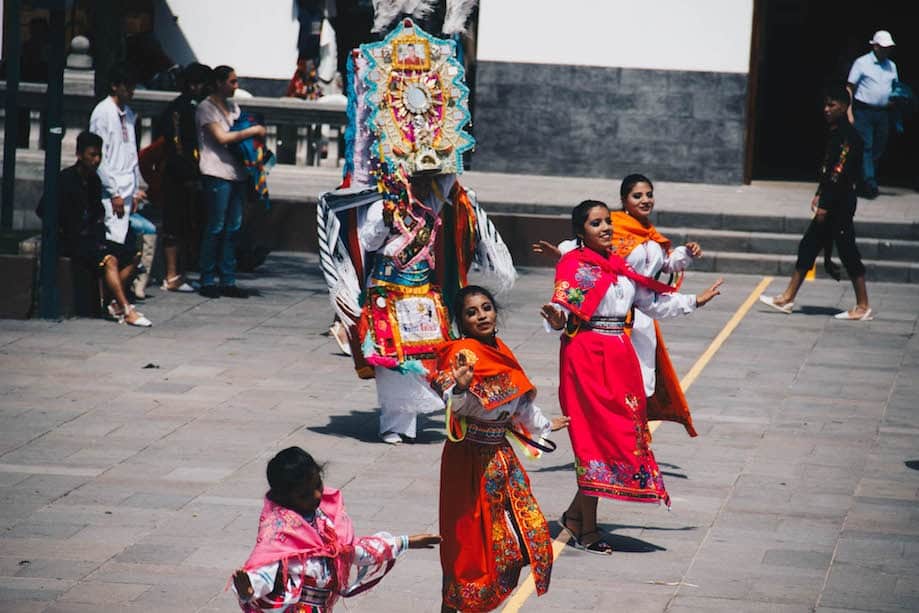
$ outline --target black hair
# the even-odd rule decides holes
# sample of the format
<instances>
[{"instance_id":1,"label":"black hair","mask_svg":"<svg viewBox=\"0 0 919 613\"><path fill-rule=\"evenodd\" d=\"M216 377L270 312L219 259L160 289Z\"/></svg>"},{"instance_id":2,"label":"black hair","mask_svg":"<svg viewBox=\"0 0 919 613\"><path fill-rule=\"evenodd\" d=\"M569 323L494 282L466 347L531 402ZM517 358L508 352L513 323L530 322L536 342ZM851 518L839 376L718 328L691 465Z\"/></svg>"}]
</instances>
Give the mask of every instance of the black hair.
<instances>
[{"instance_id":1,"label":"black hair","mask_svg":"<svg viewBox=\"0 0 919 613\"><path fill-rule=\"evenodd\" d=\"M481 286L475 285L469 285L459 289L454 298L453 309L453 313L457 328L460 334L464 336L463 321L463 310L466 298L473 295L481 295L487 298L492 304L497 315L500 311L500 307L490 290Z\"/></svg>"},{"instance_id":2,"label":"black hair","mask_svg":"<svg viewBox=\"0 0 919 613\"><path fill-rule=\"evenodd\" d=\"M214 84L217 84L226 81L231 73L235 72L234 68L226 65L219 65L212 70L211 75L211 79Z\"/></svg>"},{"instance_id":3,"label":"black hair","mask_svg":"<svg viewBox=\"0 0 919 613\"><path fill-rule=\"evenodd\" d=\"M109 70L107 75L110 88L120 85L124 85L130 87L136 85L137 81L136 77L132 69L125 62L116 62Z\"/></svg>"},{"instance_id":4,"label":"black hair","mask_svg":"<svg viewBox=\"0 0 919 613\"><path fill-rule=\"evenodd\" d=\"M76 144L76 150L77 154L82 154L88 147L98 147L101 151L103 144L103 139L98 135L89 131L81 131L77 137Z\"/></svg>"},{"instance_id":5,"label":"black hair","mask_svg":"<svg viewBox=\"0 0 919 613\"><path fill-rule=\"evenodd\" d=\"M850 98L849 91L842 82L835 81L826 84L823 91L824 99L827 99L843 103L847 107L850 103Z\"/></svg>"},{"instance_id":6,"label":"black hair","mask_svg":"<svg viewBox=\"0 0 919 613\"><path fill-rule=\"evenodd\" d=\"M210 81L213 70L208 66L197 62L191 62L182 71L181 75L183 86L186 87L191 83L207 83Z\"/></svg>"},{"instance_id":7,"label":"black hair","mask_svg":"<svg viewBox=\"0 0 919 613\"><path fill-rule=\"evenodd\" d=\"M653 184L651 180L644 175L640 174L630 174L622 180L620 187L620 198L624 200L629 194L636 184L644 182L648 184L653 190Z\"/></svg>"},{"instance_id":8,"label":"black hair","mask_svg":"<svg viewBox=\"0 0 919 613\"><path fill-rule=\"evenodd\" d=\"M572 231L580 246L581 240L580 236L583 232L583 229L589 215L590 210L597 207L603 207L609 209L608 205L602 201L594 200L584 200L574 207L571 214Z\"/></svg>"},{"instance_id":9,"label":"black hair","mask_svg":"<svg viewBox=\"0 0 919 613\"><path fill-rule=\"evenodd\" d=\"M307 480L322 475L322 469L316 462L311 455L301 448L294 446L285 449L276 454L268 463L266 472L271 492L280 498L286 498L292 490L300 486Z\"/></svg>"}]
</instances>

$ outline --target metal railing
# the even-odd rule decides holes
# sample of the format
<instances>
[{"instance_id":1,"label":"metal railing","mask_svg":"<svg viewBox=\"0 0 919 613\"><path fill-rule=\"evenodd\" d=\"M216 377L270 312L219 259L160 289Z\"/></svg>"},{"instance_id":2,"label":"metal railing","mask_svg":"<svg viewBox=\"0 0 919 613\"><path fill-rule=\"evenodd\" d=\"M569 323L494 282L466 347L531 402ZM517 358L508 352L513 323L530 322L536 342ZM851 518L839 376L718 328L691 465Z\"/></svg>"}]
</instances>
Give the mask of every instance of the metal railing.
<instances>
[{"instance_id":1,"label":"metal railing","mask_svg":"<svg viewBox=\"0 0 919 613\"><path fill-rule=\"evenodd\" d=\"M297 165L338 165L343 155L342 137L347 120L346 103L340 99L309 101L292 98L241 97L235 100L244 111L261 113L266 120L268 148L278 152L282 147L289 155L279 156L279 163L293 163ZM91 113L97 102L93 94L91 73L75 73L67 70L64 91L64 151L72 150L78 133L87 128ZM27 109L29 114L28 150L41 150L42 112L46 106L46 85L41 83L25 83L20 83L17 101L20 109ZM160 115L167 104L177 96L179 92L143 90L137 90L131 105L140 118L139 143L142 148L150 143L153 120ZM6 96L6 81L0 81L0 92ZM326 148L326 155L322 156L322 148Z\"/></svg>"}]
</instances>

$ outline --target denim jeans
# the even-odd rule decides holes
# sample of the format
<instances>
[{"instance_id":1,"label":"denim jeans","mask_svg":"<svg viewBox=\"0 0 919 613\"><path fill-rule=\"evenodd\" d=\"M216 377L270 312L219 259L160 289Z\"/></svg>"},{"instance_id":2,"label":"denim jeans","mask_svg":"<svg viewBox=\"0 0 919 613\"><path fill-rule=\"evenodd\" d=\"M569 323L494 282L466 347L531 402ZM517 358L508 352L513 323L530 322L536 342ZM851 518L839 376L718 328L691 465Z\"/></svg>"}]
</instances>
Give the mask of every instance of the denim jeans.
<instances>
[{"instance_id":1,"label":"denim jeans","mask_svg":"<svg viewBox=\"0 0 919 613\"><path fill-rule=\"evenodd\" d=\"M153 235L157 233L156 227L150 220L138 213L131 213L129 219L130 230L136 235Z\"/></svg>"},{"instance_id":2,"label":"denim jeans","mask_svg":"<svg viewBox=\"0 0 919 613\"><path fill-rule=\"evenodd\" d=\"M854 127L861 137L864 145L863 162L863 178L866 189L877 189L875 164L884 152L888 140L889 124L889 112L883 109L867 108L856 108L853 110L854 116Z\"/></svg>"},{"instance_id":3,"label":"denim jeans","mask_svg":"<svg viewBox=\"0 0 919 613\"><path fill-rule=\"evenodd\" d=\"M200 268L202 286L216 285L218 273L221 286L236 285L236 259L235 254L237 239L242 222L246 182L230 181L206 175L202 177L204 198L207 214L207 222L202 239L199 264Z\"/></svg>"}]
</instances>

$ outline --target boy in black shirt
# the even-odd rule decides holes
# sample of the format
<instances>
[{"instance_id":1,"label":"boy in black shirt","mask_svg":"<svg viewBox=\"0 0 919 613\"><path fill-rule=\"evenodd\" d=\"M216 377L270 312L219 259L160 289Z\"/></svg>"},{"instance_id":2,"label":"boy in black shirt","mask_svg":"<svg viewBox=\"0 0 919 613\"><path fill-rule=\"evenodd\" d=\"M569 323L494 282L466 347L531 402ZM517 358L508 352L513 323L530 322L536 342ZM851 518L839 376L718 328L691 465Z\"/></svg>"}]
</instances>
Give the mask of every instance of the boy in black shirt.
<instances>
[{"instance_id":1,"label":"boy in black shirt","mask_svg":"<svg viewBox=\"0 0 919 613\"><path fill-rule=\"evenodd\" d=\"M102 137L84 130L77 137L77 160L74 165L61 171L59 178L58 217L59 221L58 232L60 254L94 270L99 271L108 290L114 298L108 308L109 313L120 322L148 328L152 324L127 301L124 291L124 284L133 274L136 261L136 251L127 247L132 241L121 244L106 240L105 211L102 202L102 184L96 172L101 161ZM41 218L43 211L43 202L39 202L37 213Z\"/></svg>"},{"instance_id":2,"label":"boy in black shirt","mask_svg":"<svg viewBox=\"0 0 919 613\"><path fill-rule=\"evenodd\" d=\"M824 248L828 256L834 244L853 285L857 304L853 309L839 313L834 317L847 320L870 320L872 316L865 281L865 269L856 245L853 219L857 203L856 186L861 176L862 140L847 118L849 95L844 86L840 85L826 90L824 105L824 115L829 127L827 143L823 163L818 174L819 185L811 204L814 217L799 243L797 262L786 290L777 297L760 296L761 302L785 313L791 313L795 298L808 270L812 267L819 252Z\"/></svg>"}]
</instances>

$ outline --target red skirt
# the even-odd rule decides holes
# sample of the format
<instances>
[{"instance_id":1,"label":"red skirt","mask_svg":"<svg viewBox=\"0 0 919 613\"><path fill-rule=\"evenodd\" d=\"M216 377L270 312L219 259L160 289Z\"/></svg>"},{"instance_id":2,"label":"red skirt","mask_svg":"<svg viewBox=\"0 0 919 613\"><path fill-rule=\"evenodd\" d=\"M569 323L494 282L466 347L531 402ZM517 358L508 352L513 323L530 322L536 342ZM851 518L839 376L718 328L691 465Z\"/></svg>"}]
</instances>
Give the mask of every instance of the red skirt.
<instances>
[{"instance_id":1,"label":"red skirt","mask_svg":"<svg viewBox=\"0 0 919 613\"><path fill-rule=\"evenodd\" d=\"M441 537L440 554L443 573L443 600L446 606L465 612L483 612L495 609L505 600L517 585L521 569L530 564L538 595L545 593L549 585L553 557L550 533L545 519L532 493L527 475L507 441L492 445L465 440L455 443L447 441L442 454L439 519Z\"/></svg>"},{"instance_id":2,"label":"red skirt","mask_svg":"<svg viewBox=\"0 0 919 613\"><path fill-rule=\"evenodd\" d=\"M568 430L574 452L578 487L583 495L605 497L638 502L663 502L669 506L670 502L657 463L650 448L651 436L646 415L646 400L639 363L628 336L606 334L582 329L572 337L563 337L560 352L560 379L559 394L561 409L571 420Z\"/></svg>"}]
</instances>

